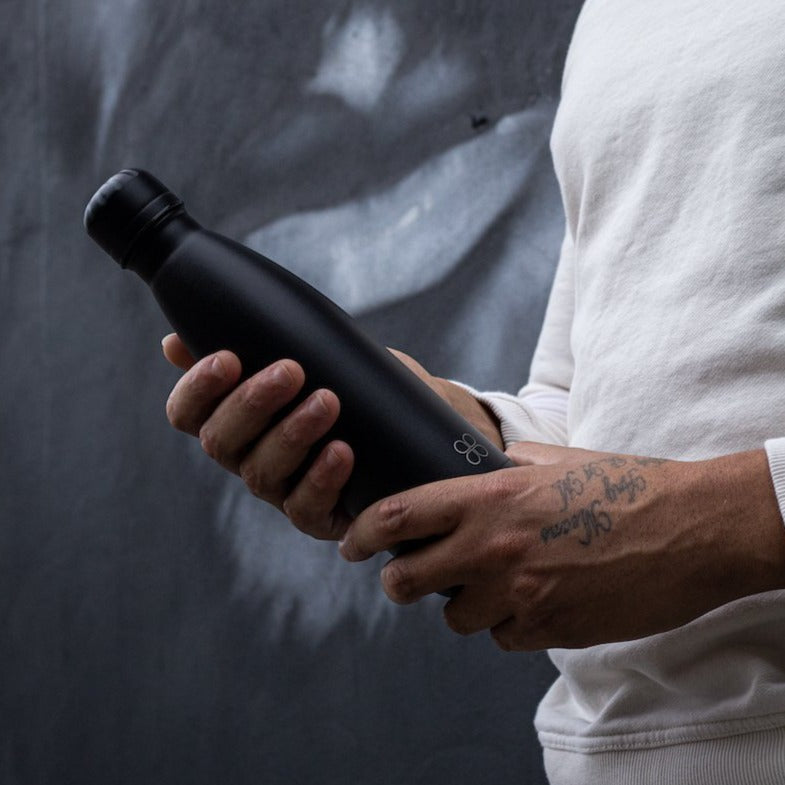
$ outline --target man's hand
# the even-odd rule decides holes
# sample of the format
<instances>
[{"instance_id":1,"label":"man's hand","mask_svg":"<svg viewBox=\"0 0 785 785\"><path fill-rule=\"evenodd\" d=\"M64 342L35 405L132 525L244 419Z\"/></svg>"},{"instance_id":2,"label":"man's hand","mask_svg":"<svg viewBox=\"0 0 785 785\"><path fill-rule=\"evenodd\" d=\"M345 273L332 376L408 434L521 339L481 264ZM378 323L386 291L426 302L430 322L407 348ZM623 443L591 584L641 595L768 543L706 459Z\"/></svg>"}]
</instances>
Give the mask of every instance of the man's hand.
<instances>
[{"instance_id":1,"label":"man's hand","mask_svg":"<svg viewBox=\"0 0 785 785\"><path fill-rule=\"evenodd\" d=\"M763 450L699 462L676 462L520 442L507 452L519 467L436 483L387 498L362 513L350 526L341 545L341 553L350 561L361 560L403 541L439 537L425 547L393 559L382 569L382 586L393 601L406 604L449 586L463 587L445 606L446 621L453 630L464 635L488 628L503 650L577 647L641 637L677 627L722 604L745 595L785 586L785 535Z\"/></svg>"},{"instance_id":2,"label":"man's hand","mask_svg":"<svg viewBox=\"0 0 785 785\"><path fill-rule=\"evenodd\" d=\"M167 416L174 427L199 438L204 451L226 469L241 476L253 494L282 510L300 530L318 539L340 539L350 522L339 503L340 494L352 471L354 458L350 445L334 440L325 445L308 469L302 472L314 445L326 435L338 418L341 403L333 392L323 389L314 392L281 420L280 411L297 398L306 381L302 366L292 360L283 359L240 383L241 367L238 357L229 351L221 351L196 362L176 334L165 336L162 344L165 358L185 372L172 391L167 403ZM431 375L412 358L400 352L394 352L395 356L501 447L501 437L493 416L462 388Z\"/></svg>"},{"instance_id":3,"label":"man's hand","mask_svg":"<svg viewBox=\"0 0 785 785\"><path fill-rule=\"evenodd\" d=\"M333 440L325 446L296 484L290 478L297 476L311 449L334 425L340 410L340 402L330 390L316 390L279 422L279 412L297 397L306 381L301 365L284 358L239 384L241 367L238 357L229 351L221 351L195 362L179 338L174 333L163 340L163 352L171 363L186 371L174 387L167 402L167 416L174 427L199 438L204 451L226 469L241 476L253 494L282 510L300 530L318 539L339 539L350 522L338 504L339 495L353 468L353 453L348 444Z\"/></svg>"}]
</instances>

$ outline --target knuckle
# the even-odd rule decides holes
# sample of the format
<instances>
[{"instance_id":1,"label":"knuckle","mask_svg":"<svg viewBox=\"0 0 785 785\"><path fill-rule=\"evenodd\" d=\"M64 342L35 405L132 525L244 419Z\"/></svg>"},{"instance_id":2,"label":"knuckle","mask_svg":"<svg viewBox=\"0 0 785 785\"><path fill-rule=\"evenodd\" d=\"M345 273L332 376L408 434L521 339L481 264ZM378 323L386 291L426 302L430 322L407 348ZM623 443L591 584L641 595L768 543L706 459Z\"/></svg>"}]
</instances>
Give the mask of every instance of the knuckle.
<instances>
[{"instance_id":1,"label":"knuckle","mask_svg":"<svg viewBox=\"0 0 785 785\"><path fill-rule=\"evenodd\" d=\"M521 575L515 578L511 585L512 603L520 610L516 617L513 629L505 629L502 633L504 641L510 650L516 650L542 648L542 641L548 640L554 631L555 623L559 616L549 595L546 584L533 576Z\"/></svg>"},{"instance_id":2,"label":"knuckle","mask_svg":"<svg viewBox=\"0 0 785 785\"><path fill-rule=\"evenodd\" d=\"M462 618L448 602L444 609L444 618L446 623L450 630L459 635L464 636L470 635L472 631L465 619Z\"/></svg>"},{"instance_id":3,"label":"knuckle","mask_svg":"<svg viewBox=\"0 0 785 785\"><path fill-rule=\"evenodd\" d=\"M252 376L238 391L239 403L244 408L250 410L255 410L264 409L267 398L265 386L256 378Z\"/></svg>"},{"instance_id":4,"label":"knuckle","mask_svg":"<svg viewBox=\"0 0 785 785\"><path fill-rule=\"evenodd\" d=\"M510 494L514 487L510 482L510 478L505 472L495 471L484 473L479 477L477 487L477 492L481 497L489 502L499 506L505 505L509 503Z\"/></svg>"},{"instance_id":5,"label":"knuckle","mask_svg":"<svg viewBox=\"0 0 785 785\"><path fill-rule=\"evenodd\" d=\"M486 552L486 556L493 565L506 565L512 562L515 558L517 554L517 550L516 545L511 537L502 532L496 532L488 536L484 544Z\"/></svg>"},{"instance_id":6,"label":"knuckle","mask_svg":"<svg viewBox=\"0 0 785 785\"><path fill-rule=\"evenodd\" d=\"M183 377L183 381L188 391L189 397L196 399L203 400L212 396L215 385L215 377L211 374L209 364L204 361L193 368Z\"/></svg>"},{"instance_id":7,"label":"knuckle","mask_svg":"<svg viewBox=\"0 0 785 785\"><path fill-rule=\"evenodd\" d=\"M304 479L313 492L318 495L325 494L331 490L330 476L318 467L315 467L308 471Z\"/></svg>"},{"instance_id":8,"label":"knuckle","mask_svg":"<svg viewBox=\"0 0 785 785\"><path fill-rule=\"evenodd\" d=\"M385 537L392 541L397 541L405 532L409 515L409 506L399 497L393 496L382 501L378 509L378 523L380 530Z\"/></svg>"},{"instance_id":9,"label":"knuckle","mask_svg":"<svg viewBox=\"0 0 785 785\"><path fill-rule=\"evenodd\" d=\"M205 423L199 431L199 438L202 449L210 458L220 462L222 456L222 452L220 441L217 434L209 427Z\"/></svg>"},{"instance_id":10,"label":"knuckle","mask_svg":"<svg viewBox=\"0 0 785 785\"><path fill-rule=\"evenodd\" d=\"M538 626L550 617L552 604L549 595L547 584L542 579L523 572L513 577L510 585L511 597L515 607L525 608L525 622L534 627Z\"/></svg>"},{"instance_id":11,"label":"knuckle","mask_svg":"<svg viewBox=\"0 0 785 785\"><path fill-rule=\"evenodd\" d=\"M324 514L309 504L301 502L290 497L283 501L281 509L294 526L303 533L317 540L331 540L335 539L333 526L334 516L330 514Z\"/></svg>"},{"instance_id":12,"label":"knuckle","mask_svg":"<svg viewBox=\"0 0 785 785\"><path fill-rule=\"evenodd\" d=\"M304 439L302 428L297 420L287 419L282 423L279 435L279 442L282 449L288 452L299 451L304 447L308 446L308 442Z\"/></svg>"},{"instance_id":13,"label":"knuckle","mask_svg":"<svg viewBox=\"0 0 785 785\"><path fill-rule=\"evenodd\" d=\"M176 430L183 430L184 423L181 410L178 405L174 393L171 393L166 402L166 415L169 422Z\"/></svg>"},{"instance_id":14,"label":"knuckle","mask_svg":"<svg viewBox=\"0 0 785 785\"><path fill-rule=\"evenodd\" d=\"M313 516L306 507L302 507L295 501L287 499L282 506L282 510L296 528L302 532L311 536L321 539L318 535L319 533L319 527L314 524Z\"/></svg>"},{"instance_id":15,"label":"knuckle","mask_svg":"<svg viewBox=\"0 0 785 785\"><path fill-rule=\"evenodd\" d=\"M509 632L503 631L491 630L491 636L494 642L502 651L511 652L516 650Z\"/></svg>"},{"instance_id":16,"label":"knuckle","mask_svg":"<svg viewBox=\"0 0 785 785\"><path fill-rule=\"evenodd\" d=\"M241 478L253 495L266 500L273 497L273 490L272 485L265 471L251 459L246 459L239 464L239 474Z\"/></svg>"},{"instance_id":17,"label":"knuckle","mask_svg":"<svg viewBox=\"0 0 785 785\"><path fill-rule=\"evenodd\" d=\"M392 560L385 568L382 575L383 584L385 592L392 601L398 604L408 604L412 602L416 599L415 589L410 570L402 563L396 560Z\"/></svg>"},{"instance_id":18,"label":"knuckle","mask_svg":"<svg viewBox=\"0 0 785 785\"><path fill-rule=\"evenodd\" d=\"M166 415L169 422L172 427L179 431L193 435L198 432L199 426L193 417L179 399L170 396L166 404Z\"/></svg>"},{"instance_id":19,"label":"knuckle","mask_svg":"<svg viewBox=\"0 0 785 785\"><path fill-rule=\"evenodd\" d=\"M336 539L332 532L332 528L328 522L320 522L297 520L291 521L299 531L314 539L323 541L334 540Z\"/></svg>"},{"instance_id":20,"label":"knuckle","mask_svg":"<svg viewBox=\"0 0 785 785\"><path fill-rule=\"evenodd\" d=\"M513 581L511 588L512 602L515 607L522 609L522 616L517 623L519 627L528 631L533 631L539 629L547 622L549 615L549 608L540 583L536 580L526 576L518 576Z\"/></svg>"}]
</instances>

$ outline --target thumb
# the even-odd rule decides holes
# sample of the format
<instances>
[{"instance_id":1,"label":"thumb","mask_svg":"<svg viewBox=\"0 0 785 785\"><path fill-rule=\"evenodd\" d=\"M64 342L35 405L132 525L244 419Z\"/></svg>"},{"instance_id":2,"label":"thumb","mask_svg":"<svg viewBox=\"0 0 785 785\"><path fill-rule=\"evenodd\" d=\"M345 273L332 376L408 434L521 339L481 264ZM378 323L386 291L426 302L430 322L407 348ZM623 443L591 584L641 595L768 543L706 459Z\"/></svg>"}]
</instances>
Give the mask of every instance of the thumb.
<instances>
[{"instance_id":1,"label":"thumb","mask_svg":"<svg viewBox=\"0 0 785 785\"><path fill-rule=\"evenodd\" d=\"M192 367L196 361L192 356L182 341L176 333L169 333L162 340L162 349L165 357L169 362L182 370L186 371Z\"/></svg>"}]
</instances>

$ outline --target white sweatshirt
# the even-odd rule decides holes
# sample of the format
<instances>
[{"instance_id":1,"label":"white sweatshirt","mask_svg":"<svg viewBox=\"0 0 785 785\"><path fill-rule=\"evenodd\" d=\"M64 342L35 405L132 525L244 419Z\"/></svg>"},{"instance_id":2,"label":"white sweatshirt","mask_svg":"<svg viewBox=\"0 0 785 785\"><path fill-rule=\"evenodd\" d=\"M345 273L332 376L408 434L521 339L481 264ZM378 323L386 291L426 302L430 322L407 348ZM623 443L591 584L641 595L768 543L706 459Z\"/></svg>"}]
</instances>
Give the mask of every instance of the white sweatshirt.
<instances>
[{"instance_id":1,"label":"white sweatshirt","mask_svg":"<svg viewBox=\"0 0 785 785\"><path fill-rule=\"evenodd\" d=\"M785 386L785 2L781 0L588 0L582 11L567 58L562 97L552 136L552 152L565 206L568 229L529 383L517 395L489 394L482 397L500 416L505 441L539 440L601 450L678 459L701 459L766 446L781 509L785 496ZM675 631L632 642L550 652L561 675L541 703L535 720L553 785L680 783L727 785L785 783L785 592L769 592L730 603Z\"/></svg>"}]
</instances>

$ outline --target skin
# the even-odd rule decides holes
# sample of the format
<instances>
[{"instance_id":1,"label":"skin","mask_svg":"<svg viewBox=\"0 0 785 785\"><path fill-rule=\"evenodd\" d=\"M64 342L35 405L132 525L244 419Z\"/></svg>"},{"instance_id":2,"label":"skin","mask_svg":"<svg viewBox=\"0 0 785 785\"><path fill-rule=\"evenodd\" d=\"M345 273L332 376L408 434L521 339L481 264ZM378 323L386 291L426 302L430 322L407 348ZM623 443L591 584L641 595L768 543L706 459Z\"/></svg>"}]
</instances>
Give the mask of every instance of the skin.
<instances>
[{"instance_id":1,"label":"skin","mask_svg":"<svg viewBox=\"0 0 785 785\"><path fill-rule=\"evenodd\" d=\"M185 371L166 404L172 426L198 437L208 455L244 479L252 493L282 510L299 529L316 538L340 540L340 552L348 561L361 561L405 541L437 537L431 544L388 561L381 573L382 587L393 602L407 604L447 587L462 587L444 607L445 620L452 630L466 636L487 629L505 651L579 646L632 639L672 629L734 599L785 586L785 532L763 449L695 462L670 461L532 443L517 443L506 451L517 467L425 485L379 501L351 522L337 507L340 490L352 471L353 455L350 446L337 440L327 444L297 485L289 480L315 442L329 430L340 411L340 401L328 390L317 390L284 419L271 426L275 413L297 395L305 379L301 367L285 359L238 385L241 363L226 350L195 363L176 335L162 342L166 359ZM408 356L396 353L418 376L501 446L498 424L492 414L461 388L431 375Z\"/></svg>"}]
</instances>

